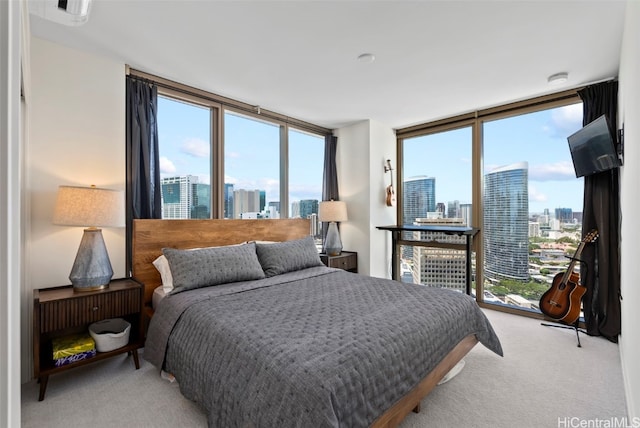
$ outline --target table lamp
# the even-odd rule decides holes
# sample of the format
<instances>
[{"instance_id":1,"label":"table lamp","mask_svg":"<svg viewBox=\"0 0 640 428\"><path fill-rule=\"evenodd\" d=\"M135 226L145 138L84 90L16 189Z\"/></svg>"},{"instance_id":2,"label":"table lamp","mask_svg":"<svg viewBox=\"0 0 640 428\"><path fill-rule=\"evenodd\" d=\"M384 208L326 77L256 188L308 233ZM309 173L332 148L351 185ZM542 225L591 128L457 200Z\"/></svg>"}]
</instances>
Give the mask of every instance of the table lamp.
<instances>
[{"instance_id":1,"label":"table lamp","mask_svg":"<svg viewBox=\"0 0 640 428\"><path fill-rule=\"evenodd\" d=\"M75 291L91 291L106 288L110 282L113 272L100 227L125 227L124 194L120 191L92 187L60 186L58 193L53 219L53 223L59 225L87 227L84 232L69 278Z\"/></svg>"},{"instance_id":2,"label":"table lamp","mask_svg":"<svg viewBox=\"0 0 640 428\"><path fill-rule=\"evenodd\" d=\"M331 256L335 256L340 255L342 248L342 244L337 224L337 222L346 221L348 220L347 215L346 203L341 201L330 201L324 201L319 203L318 219L322 222L330 222L325 240L325 253Z\"/></svg>"}]
</instances>

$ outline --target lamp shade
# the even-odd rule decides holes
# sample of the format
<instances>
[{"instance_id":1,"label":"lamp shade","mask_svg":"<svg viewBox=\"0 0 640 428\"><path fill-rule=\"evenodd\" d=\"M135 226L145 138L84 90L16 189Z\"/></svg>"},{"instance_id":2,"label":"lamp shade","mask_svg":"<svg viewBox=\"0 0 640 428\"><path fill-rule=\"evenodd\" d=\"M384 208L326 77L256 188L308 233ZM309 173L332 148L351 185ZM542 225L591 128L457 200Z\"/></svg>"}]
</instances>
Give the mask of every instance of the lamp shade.
<instances>
[{"instance_id":1,"label":"lamp shade","mask_svg":"<svg viewBox=\"0 0 640 428\"><path fill-rule=\"evenodd\" d=\"M53 217L53 224L72 226L95 227L125 227L125 214L124 195L122 191L92 187L60 186Z\"/></svg>"},{"instance_id":2,"label":"lamp shade","mask_svg":"<svg viewBox=\"0 0 640 428\"><path fill-rule=\"evenodd\" d=\"M346 203L342 201L324 201L319 203L318 216L319 221L324 222L342 222L348 220L347 212Z\"/></svg>"}]
</instances>

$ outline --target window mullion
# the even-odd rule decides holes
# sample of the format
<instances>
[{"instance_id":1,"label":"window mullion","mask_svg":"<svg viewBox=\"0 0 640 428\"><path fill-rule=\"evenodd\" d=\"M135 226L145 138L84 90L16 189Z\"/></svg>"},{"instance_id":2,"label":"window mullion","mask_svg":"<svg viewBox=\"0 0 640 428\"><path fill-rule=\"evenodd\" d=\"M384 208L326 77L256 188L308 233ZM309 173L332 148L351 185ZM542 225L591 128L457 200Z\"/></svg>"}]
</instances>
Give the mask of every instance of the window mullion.
<instances>
[{"instance_id":1,"label":"window mullion","mask_svg":"<svg viewBox=\"0 0 640 428\"><path fill-rule=\"evenodd\" d=\"M288 180L289 174L289 163L288 136L289 132L287 123L280 125L280 218L289 218L289 196L288 192L289 186Z\"/></svg>"}]
</instances>

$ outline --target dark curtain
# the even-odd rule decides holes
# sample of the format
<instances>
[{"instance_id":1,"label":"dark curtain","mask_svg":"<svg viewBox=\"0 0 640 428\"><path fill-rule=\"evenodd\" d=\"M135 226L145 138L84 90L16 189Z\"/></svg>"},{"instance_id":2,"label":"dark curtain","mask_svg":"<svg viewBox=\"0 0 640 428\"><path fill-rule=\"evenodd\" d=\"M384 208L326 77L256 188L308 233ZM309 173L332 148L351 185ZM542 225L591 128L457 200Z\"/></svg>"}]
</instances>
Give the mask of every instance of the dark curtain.
<instances>
[{"instance_id":1,"label":"dark curtain","mask_svg":"<svg viewBox=\"0 0 640 428\"><path fill-rule=\"evenodd\" d=\"M152 82L133 76L126 76L126 141L127 177L127 271L130 271L132 219L161 219L161 196L157 120L157 86Z\"/></svg>"},{"instance_id":2,"label":"dark curtain","mask_svg":"<svg viewBox=\"0 0 640 428\"><path fill-rule=\"evenodd\" d=\"M325 138L324 167L322 201L339 200L336 160L337 144L337 137L328 134Z\"/></svg>"},{"instance_id":3,"label":"dark curtain","mask_svg":"<svg viewBox=\"0 0 640 428\"><path fill-rule=\"evenodd\" d=\"M325 138L324 165L323 172L323 180L322 201L339 200L336 159L337 145L337 137L332 135L327 135ZM328 226L328 223L324 222L323 221L322 226L323 248Z\"/></svg>"},{"instance_id":4,"label":"dark curtain","mask_svg":"<svg viewBox=\"0 0 640 428\"><path fill-rule=\"evenodd\" d=\"M618 168L584 177L584 195L582 237L594 229L598 229L599 237L595 244L585 246L582 256L581 271L582 281L587 289L583 299L584 315L587 333L591 335L601 335L616 343L621 330L620 303L620 272L619 249L620 236L619 181L619 173ZM608 117L612 135L616 142L617 116L617 104L618 82L612 81L586 87L578 92L583 102L583 126L604 114Z\"/></svg>"}]
</instances>

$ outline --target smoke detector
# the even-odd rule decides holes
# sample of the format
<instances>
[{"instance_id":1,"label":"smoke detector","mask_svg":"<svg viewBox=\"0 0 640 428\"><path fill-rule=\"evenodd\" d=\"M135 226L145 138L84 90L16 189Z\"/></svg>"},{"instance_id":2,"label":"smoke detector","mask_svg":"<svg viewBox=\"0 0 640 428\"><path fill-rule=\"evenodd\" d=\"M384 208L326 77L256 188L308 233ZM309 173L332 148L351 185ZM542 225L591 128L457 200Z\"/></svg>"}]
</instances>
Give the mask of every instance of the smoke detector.
<instances>
[{"instance_id":1,"label":"smoke detector","mask_svg":"<svg viewBox=\"0 0 640 428\"><path fill-rule=\"evenodd\" d=\"M91 0L29 0L29 9L30 13L45 19L61 24L71 26L76 26L81 25L87 22L90 10Z\"/></svg>"}]
</instances>

